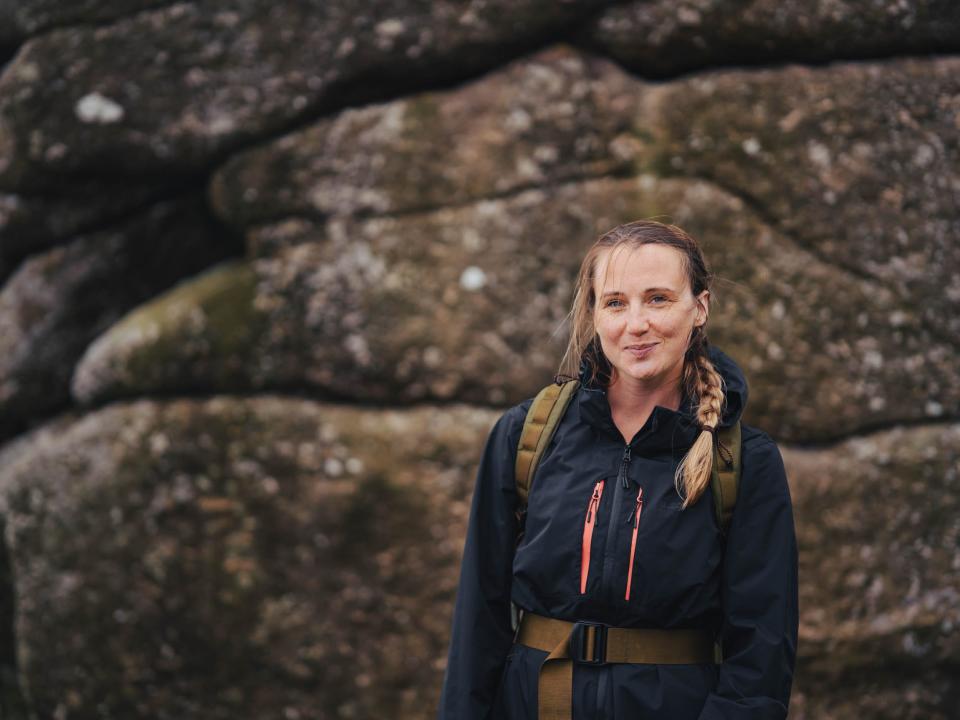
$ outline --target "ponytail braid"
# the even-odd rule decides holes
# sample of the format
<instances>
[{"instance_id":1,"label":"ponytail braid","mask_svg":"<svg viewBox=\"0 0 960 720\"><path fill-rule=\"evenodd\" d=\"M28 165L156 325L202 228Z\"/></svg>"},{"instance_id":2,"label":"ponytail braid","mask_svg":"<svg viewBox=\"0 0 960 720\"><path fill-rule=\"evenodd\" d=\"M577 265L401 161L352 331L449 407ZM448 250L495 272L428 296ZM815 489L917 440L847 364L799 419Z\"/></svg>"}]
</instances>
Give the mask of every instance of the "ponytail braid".
<instances>
[{"instance_id":1,"label":"ponytail braid","mask_svg":"<svg viewBox=\"0 0 960 720\"><path fill-rule=\"evenodd\" d=\"M685 364L684 379L688 394L698 402L696 419L701 431L678 467L675 476L675 485L679 494L684 498L683 508L687 508L698 500L710 483L714 453L714 437L721 418L725 398L722 378L707 356L707 341L701 327L696 327L692 337Z\"/></svg>"}]
</instances>

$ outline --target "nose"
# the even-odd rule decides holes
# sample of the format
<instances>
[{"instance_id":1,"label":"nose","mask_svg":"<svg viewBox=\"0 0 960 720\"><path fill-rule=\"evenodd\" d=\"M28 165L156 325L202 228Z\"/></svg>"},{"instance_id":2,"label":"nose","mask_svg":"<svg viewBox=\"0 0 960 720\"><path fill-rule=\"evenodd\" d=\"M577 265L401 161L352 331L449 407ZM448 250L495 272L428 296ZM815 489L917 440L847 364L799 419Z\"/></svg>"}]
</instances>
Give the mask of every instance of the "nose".
<instances>
[{"instance_id":1,"label":"nose","mask_svg":"<svg viewBox=\"0 0 960 720\"><path fill-rule=\"evenodd\" d=\"M634 305L629 309L627 317L627 331L632 334L640 335L647 331L649 327L649 320L647 311L645 308Z\"/></svg>"}]
</instances>

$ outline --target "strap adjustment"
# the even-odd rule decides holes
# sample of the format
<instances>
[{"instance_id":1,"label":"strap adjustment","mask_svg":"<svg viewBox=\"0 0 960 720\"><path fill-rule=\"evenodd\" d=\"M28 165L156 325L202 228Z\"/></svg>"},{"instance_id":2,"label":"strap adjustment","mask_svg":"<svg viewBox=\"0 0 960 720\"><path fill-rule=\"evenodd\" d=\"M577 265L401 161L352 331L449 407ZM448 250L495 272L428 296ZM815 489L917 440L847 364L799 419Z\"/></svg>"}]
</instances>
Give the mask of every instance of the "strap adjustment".
<instances>
[{"instance_id":1,"label":"strap adjustment","mask_svg":"<svg viewBox=\"0 0 960 720\"><path fill-rule=\"evenodd\" d=\"M569 657L576 663L587 665L603 665L607 664L606 652L607 648L607 634L608 626L600 623L580 621L575 623L571 629L568 648Z\"/></svg>"}]
</instances>

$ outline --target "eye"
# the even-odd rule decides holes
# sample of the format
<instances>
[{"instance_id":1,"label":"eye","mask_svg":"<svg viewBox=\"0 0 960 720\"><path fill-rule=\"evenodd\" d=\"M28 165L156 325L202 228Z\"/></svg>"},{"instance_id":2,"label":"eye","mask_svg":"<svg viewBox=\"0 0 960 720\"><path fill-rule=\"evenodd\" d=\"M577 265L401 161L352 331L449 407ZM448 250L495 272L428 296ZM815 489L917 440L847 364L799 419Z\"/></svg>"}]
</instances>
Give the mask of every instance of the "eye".
<instances>
[{"instance_id":1,"label":"eye","mask_svg":"<svg viewBox=\"0 0 960 720\"><path fill-rule=\"evenodd\" d=\"M655 304L661 304L667 302L669 299L666 295L658 294L651 297L650 301Z\"/></svg>"},{"instance_id":2,"label":"eye","mask_svg":"<svg viewBox=\"0 0 960 720\"><path fill-rule=\"evenodd\" d=\"M622 307L624 303L623 303L622 299L618 298L609 298L604 302L604 307Z\"/></svg>"}]
</instances>

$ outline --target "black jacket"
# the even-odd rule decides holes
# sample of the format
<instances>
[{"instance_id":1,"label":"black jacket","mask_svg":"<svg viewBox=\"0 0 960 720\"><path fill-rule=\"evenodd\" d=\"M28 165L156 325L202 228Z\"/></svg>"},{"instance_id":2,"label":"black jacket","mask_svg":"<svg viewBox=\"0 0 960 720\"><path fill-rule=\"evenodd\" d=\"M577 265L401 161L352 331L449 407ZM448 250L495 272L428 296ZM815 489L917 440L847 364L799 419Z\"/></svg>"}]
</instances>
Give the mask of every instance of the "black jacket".
<instances>
[{"instance_id":1,"label":"black jacket","mask_svg":"<svg viewBox=\"0 0 960 720\"><path fill-rule=\"evenodd\" d=\"M624 664L574 667L573 719L648 720L770 720L786 718L797 645L797 552L790 496L780 452L766 433L742 424L742 471L737 502L727 536L719 533L710 490L695 504L682 512L673 479L676 467L698 432L689 401L685 398L678 412L658 406L627 447L614 424L604 390L581 385L534 477L524 535L517 548L515 453L529 400L505 412L491 432L479 468L463 558L446 674L438 714L439 720L537 720L538 668L548 653L513 643L509 601L538 614L569 620L588 620L622 627L707 628L721 634L724 656L723 664L654 665ZM711 359L725 380L727 402L721 425L735 423L745 406L748 390L742 373L729 357L711 348ZM582 564L586 514L602 479L587 565ZM626 594L637 494L642 489L643 508L637 528L629 601Z\"/></svg>"}]
</instances>

